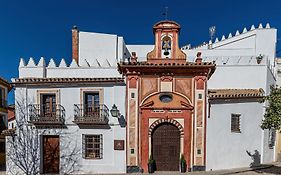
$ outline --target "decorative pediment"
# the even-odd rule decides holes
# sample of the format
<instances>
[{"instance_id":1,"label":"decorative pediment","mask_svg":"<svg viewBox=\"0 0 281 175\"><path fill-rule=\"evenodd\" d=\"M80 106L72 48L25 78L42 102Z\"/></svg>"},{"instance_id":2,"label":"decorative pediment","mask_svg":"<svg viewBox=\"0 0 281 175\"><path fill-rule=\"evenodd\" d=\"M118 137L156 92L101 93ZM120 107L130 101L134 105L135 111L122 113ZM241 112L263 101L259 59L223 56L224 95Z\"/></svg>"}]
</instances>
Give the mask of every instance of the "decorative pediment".
<instances>
[{"instance_id":1,"label":"decorative pediment","mask_svg":"<svg viewBox=\"0 0 281 175\"><path fill-rule=\"evenodd\" d=\"M166 93L157 93L149 96L145 99L143 101L141 104L141 108L157 109L170 110L178 110L176 109L183 110L193 110L194 107L190 104L190 100L178 94L172 93L168 93L168 92Z\"/></svg>"}]
</instances>

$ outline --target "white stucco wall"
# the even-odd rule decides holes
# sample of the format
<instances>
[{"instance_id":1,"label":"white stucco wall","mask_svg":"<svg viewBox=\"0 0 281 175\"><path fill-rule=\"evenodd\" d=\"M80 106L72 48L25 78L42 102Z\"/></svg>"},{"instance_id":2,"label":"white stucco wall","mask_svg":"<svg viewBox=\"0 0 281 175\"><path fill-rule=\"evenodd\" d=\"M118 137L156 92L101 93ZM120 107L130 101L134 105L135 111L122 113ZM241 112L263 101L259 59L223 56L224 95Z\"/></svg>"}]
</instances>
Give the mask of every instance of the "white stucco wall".
<instances>
[{"instance_id":1,"label":"white stucco wall","mask_svg":"<svg viewBox=\"0 0 281 175\"><path fill-rule=\"evenodd\" d=\"M277 35L277 29L272 28L268 25L267 27L265 26L254 29L247 31L243 31L245 32L240 31L241 34L234 35L232 32L232 36L228 37L226 34L226 39L216 39L216 42L212 43L211 46L208 46L208 44L190 49L187 49L183 47L183 51L189 56L193 58L195 57L198 51L202 52L203 57L204 56L253 56L257 56L260 54L267 56L272 64L274 63L276 47ZM210 47L212 49L207 48Z\"/></svg>"},{"instance_id":2,"label":"white stucco wall","mask_svg":"<svg viewBox=\"0 0 281 175\"><path fill-rule=\"evenodd\" d=\"M85 90L87 89L91 90L96 89L103 89L104 94L99 95L104 97L104 103L110 110L114 103L125 117L125 85L107 85L105 86L77 87L45 88L36 88L38 87L28 88L27 92L25 88L16 88L15 93L16 101L22 101L27 94L28 100L27 104L38 104L37 98L37 90L58 90L59 100L57 103L62 105L65 109L66 125L67 129L39 129L39 131L45 135L49 135L56 134L60 135L60 155L61 171L63 171L64 167L63 163L67 160L63 158L76 144L76 149L80 149L76 155L77 159L77 168L79 165L79 171L73 173L77 174L81 174L111 173L126 173L126 163L125 150L114 150L114 140L126 140L126 129L120 126L117 118L112 117L109 113L109 129L99 129L95 128L87 129L81 129L73 122L74 118L74 104L80 104L81 89ZM82 159L82 134L103 134L103 158L98 160ZM7 167L11 169L11 166Z\"/></svg>"},{"instance_id":3,"label":"white stucco wall","mask_svg":"<svg viewBox=\"0 0 281 175\"><path fill-rule=\"evenodd\" d=\"M138 59L138 61L146 61L147 59L147 53L148 53L154 49L154 45L126 45L126 46L130 53L135 52L136 52Z\"/></svg>"},{"instance_id":4,"label":"white stucco wall","mask_svg":"<svg viewBox=\"0 0 281 175\"><path fill-rule=\"evenodd\" d=\"M263 111L263 104L256 102L248 102L246 103L235 103L215 104L211 104L210 113L210 118L207 118L207 140L206 144L207 148L206 153L207 162L206 169L209 170L227 169L231 168L246 167L250 165L253 161L246 151L249 151L252 155L256 149L262 155L262 144L263 132L260 125L262 119ZM240 122L241 128L241 133L231 133L231 113L236 114L241 114Z\"/></svg>"},{"instance_id":5,"label":"white stucco wall","mask_svg":"<svg viewBox=\"0 0 281 175\"><path fill-rule=\"evenodd\" d=\"M90 63L94 62L96 58L97 59L101 62L106 59L108 59L112 64L117 59L118 53L117 42L118 44L118 39L117 35L111 34L98 33L90 32L84 32L80 31L79 34L79 62L80 62L85 59Z\"/></svg>"},{"instance_id":6,"label":"white stucco wall","mask_svg":"<svg viewBox=\"0 0 281 175\"><path fill-rule=\"evenodd\" d=\"M262 88L266 91L267 73L267 66L265 65L251 65L247 66L233 65L218 65L216 68L215 72L211 77L208 82L208 89L231 88L235 88L239 89L244 88L248 89L252 88L257 89Z\"/></svg>"}]
</instances>

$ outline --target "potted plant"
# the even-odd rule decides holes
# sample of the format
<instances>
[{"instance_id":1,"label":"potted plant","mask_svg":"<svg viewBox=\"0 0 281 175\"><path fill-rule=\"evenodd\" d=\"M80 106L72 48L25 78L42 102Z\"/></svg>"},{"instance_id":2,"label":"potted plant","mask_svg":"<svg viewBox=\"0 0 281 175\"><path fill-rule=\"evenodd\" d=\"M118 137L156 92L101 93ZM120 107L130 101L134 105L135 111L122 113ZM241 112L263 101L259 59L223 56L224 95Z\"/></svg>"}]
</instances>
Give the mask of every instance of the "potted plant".
<instances>
[{"instance_id":1,"label":"potted plant","mask_svg":"<svg viewBox=\"0 0 281 175\"><path fill-rule=\"evenodd\" d=\"M154 173L155 169L155 160L152 159L152 155L150 155L148 162L148 172L150 173Z\"/></svg>"},{"instance_id":2,"label":"potted plant","mask_svg":"<svg viewBox=\"0 0 281 175\"><path fill-rule=\"evenodd\" d=\"M260 64L263 58L263 55L259 54L256 58L257 62L257 64Z\"/></svg>"},{"instance_id":3,"label":"potted plant","mask_svg":"<svg viewBox=\"0 0 281 175\"><path fill-rule=\"evenodd\" d=\"M181 154L180 163L180 169L181 173L185 173L186 171L186 161L183 154Z\"/></svg>"}]
</instances>

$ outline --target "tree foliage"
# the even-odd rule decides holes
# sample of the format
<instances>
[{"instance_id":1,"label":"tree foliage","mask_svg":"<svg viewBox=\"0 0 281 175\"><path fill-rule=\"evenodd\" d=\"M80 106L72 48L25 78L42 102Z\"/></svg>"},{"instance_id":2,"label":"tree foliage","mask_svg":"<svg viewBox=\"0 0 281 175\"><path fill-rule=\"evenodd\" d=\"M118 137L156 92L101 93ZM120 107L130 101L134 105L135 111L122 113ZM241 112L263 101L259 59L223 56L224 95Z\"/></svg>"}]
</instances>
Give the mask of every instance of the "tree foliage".
<instances>
[{"instance_id":1,"label":"tree foliage","mask_svg":"<svg viewBox=\"0 0 281 175\"><path fill-rule=\"evenodd\" d=\"M265 110L264 120L262 122L261 128L264 129L274 129L279 130L281 127L281 88L277 87L271 86L271 93L263 99L267 102L266 112Z\"/></svg>"}]
</instances>

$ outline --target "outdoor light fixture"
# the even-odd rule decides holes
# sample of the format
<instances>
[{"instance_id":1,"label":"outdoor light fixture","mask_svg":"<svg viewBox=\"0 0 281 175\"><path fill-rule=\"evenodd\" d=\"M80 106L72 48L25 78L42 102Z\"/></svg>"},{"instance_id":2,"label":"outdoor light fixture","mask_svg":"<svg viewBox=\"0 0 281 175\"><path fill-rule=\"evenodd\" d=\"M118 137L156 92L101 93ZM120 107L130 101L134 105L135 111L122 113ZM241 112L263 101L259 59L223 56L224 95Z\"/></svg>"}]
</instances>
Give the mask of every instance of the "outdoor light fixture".
<instances>
[{"instance_id":1,"label":"outdoor light fixture","mask_svg":"<svg viewBox=\"0 0 281 175\"><path fill-rule=\"evenodd\" d=\"M116 105L115 104L112 106L112 110L111 108L110 112L113 117L115 117L119 118L120 114L119 115L119 111Z\"/></svg>"}]
</instances>

